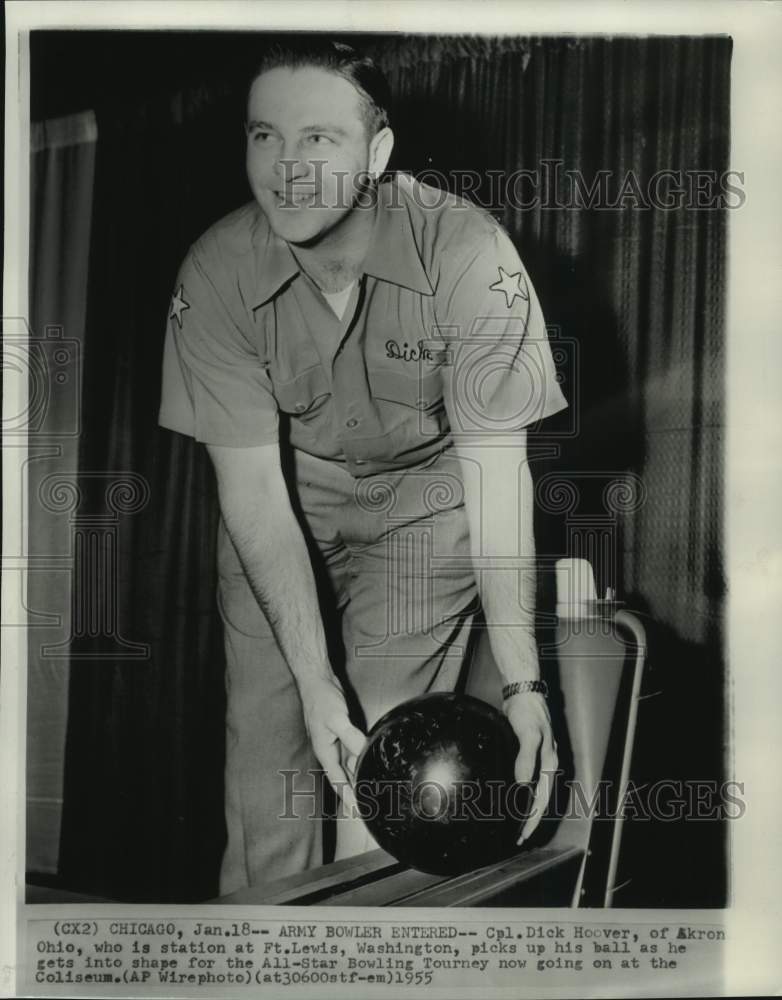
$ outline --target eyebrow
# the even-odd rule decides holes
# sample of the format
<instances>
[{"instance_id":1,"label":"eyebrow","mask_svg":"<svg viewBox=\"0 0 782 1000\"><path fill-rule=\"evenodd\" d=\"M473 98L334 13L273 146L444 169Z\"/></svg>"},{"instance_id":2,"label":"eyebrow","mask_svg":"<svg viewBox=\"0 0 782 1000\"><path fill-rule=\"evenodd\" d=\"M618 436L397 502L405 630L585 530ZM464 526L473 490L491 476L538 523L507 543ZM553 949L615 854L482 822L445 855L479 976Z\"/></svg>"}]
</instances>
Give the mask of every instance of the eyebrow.
<instances>
[{"instance_id":1,"label":"eyebrow","mask_svg":"<svg viewBox=\"0 0 782 1000\"><path fill-rule=\"evenodd\" d=\"M305 127L300 131L304 134L313 134L327 132L332 133L341 137L348 137L348 132L340 126L333 124L314 124ZM275 126L265 121L251 120L246 123L247 130L258 129L265 129L274 131L278 131Z\"/></svg>"},{"instance_id":2,"label":"eyebrow","mask_svg":"<svg viewBox=\"0 0 782 1000\"><path fill-rule=\"evenodd\" d=\"M301 130L307 134L326 132L330 132L344 137L348 135L348 132L343 128L334 124L322 124L318 125L311 125Z\"/></svg>"}]
</instances>

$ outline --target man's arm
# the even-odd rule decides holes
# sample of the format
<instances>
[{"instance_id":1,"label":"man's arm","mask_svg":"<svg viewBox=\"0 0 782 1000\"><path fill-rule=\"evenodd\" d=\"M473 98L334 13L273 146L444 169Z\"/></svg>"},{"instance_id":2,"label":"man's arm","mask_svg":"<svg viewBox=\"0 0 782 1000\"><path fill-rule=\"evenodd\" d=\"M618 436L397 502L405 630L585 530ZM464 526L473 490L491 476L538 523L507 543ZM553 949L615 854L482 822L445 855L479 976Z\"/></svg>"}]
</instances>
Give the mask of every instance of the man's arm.
<instances>
[{"instance_id":1,"label":"man's arm","mask_svg":"<svg viewBox=\"0 0 782 1000\"><path fill-rule=\"evenodd\" d=\"M206 446L216 471L220 505L225 523L254 593L269 620L280 647L296 680L314 752L336 790L344 795L347 806L353 803L352 793L340 761L340 741L353 757L360 753L366 739L350 722L344 696L330 666L311 563L304 538L292 509L280 464L278 443L247 448ZM256 666L262 675L263 663Z\"/></svg>"},{"instance_id":2,"label":"man's arm","mask_svg":"<svg viewBox=\"0 0 782 1000\"><path fill-rule=\"evenodd\" d=\"M539 665L535 638L534 613L536 585L532 481L527 461L525 431L511 435L456 445L462 468L472 553L493 654L505 684L539 678ZM515 764L515 777L518 782L531 782L539 758L540 772L530 816L524 826L519 843L527 838L537 827L550 796L553 777L558 763L548 710L543 694L527 691L505 700L503 708L520 741L521 749Z\"/></svg>"},{"instance_id":3,"label":"man's arm","mask_svg":"<svg viewBox=\"0 0 782 1000\"><path fill-rule=\"evenodd\" d=\"M535 563L531 477L527 466L526 430L567 405L560 388L540 304L512 242L497 225L487 230L478 225L452 244L460 256L442 260L436 305L450 357L444 364L443 398L464 472L465 493L477 579L487 619L492 650L506 683L536 679L539 671L534 631ZM537 760L540 767L531 816L521 832L523 840L533 832L549 799L557 758L546 701L540 693L517 693L502 704L522 747L515 768L517 781L531 781ZM466 227L473 217L462 215Z\"/></svg>"}]
</instances>

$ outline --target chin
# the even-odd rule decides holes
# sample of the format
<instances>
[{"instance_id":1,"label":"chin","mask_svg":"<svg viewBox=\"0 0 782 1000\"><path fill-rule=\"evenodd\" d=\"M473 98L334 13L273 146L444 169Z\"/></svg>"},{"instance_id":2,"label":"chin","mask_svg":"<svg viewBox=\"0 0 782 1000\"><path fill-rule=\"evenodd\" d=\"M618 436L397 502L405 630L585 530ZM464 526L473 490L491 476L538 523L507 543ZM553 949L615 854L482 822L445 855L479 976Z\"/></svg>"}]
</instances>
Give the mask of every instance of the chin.
<instances>
[{"instance_id":1,"label":"chin","mask_svg":"<svg viewBox=\"0 0 782 1000\"><path fill-rule=\"evenodd\" d=\"M270 212L264 209L268 222L275 235L289 243L300 245L313 244L330 231L338 220L329 215L326 219L313 217L313 213L305 209L292 211L287 210Z\"/></svg>"},{"instance_id":2,"label":"chin","mask_svg":"<svg viewBox=\"0 0 782 1000\"><path fill-rule=\"evenodd\" d=\"M275 219L269 219L270 226L275 235L288 243L296 245L306 245L316 243L323 234L323 230L319 227L308 224L304 221L300 223L288 222L281 224Z\"/></svg>"},{"instance_id":3,"label":"chin","mask_svg":"<svg viewBox=\"0 0 782 1000\"><path fill-rule=\"evenodd\" d=\"M277 205L275 200L263 196L256 198L274 234L289 243L306 243L316 238L323 227L322 220L313 218L312 212L308 212L307 208L281 208Z\"/></svg>"}]
</instances>

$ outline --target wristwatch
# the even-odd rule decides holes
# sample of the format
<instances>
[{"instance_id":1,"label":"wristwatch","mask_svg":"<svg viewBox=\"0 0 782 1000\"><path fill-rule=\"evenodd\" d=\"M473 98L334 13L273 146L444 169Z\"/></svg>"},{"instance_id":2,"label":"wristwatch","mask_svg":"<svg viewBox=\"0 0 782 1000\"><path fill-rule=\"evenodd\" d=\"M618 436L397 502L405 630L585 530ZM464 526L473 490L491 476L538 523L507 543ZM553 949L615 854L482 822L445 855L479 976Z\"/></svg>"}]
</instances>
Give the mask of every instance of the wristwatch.
<instances>
[{"instance_id":1,"label":"wristwatch","mask_svg":"<svg viewBox=\"0 0 782 1000\"><path fill-rule=\"evenodd\" d=\"M526 681L515 682L504 686L502 690L502 697L503 701L508 699L517 694L530 692L541 693L546 698L548 694L548 688L546 682L541 680L524 680Z\"/></svg>"}]
</instances>

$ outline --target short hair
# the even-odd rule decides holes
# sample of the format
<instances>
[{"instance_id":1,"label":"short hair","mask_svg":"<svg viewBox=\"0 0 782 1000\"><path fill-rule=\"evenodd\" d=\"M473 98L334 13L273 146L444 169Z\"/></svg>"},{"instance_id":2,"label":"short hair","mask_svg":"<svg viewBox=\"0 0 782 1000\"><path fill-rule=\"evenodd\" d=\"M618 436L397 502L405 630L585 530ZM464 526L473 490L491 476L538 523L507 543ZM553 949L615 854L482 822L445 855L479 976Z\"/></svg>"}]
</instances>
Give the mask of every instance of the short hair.
<instances>
[{"instance_id":1,"label":"short hair","mask_svg":"<svg viewBox=\"0 0 782 1000\"><path fill-rule=\"evenodd\" d=\"M307 38L303 39L281 40L272 42L263 54L250 79L248 90L259 76L270 70L278 68L296 69L306 67L317 67L333 73L348 81L358 92L360 99L360 113L369 137L373 136L390 122L389 111L391 103L390 88L384 75L372 58L346 43L333 40Z\"/></svg>"}]
</instances>

